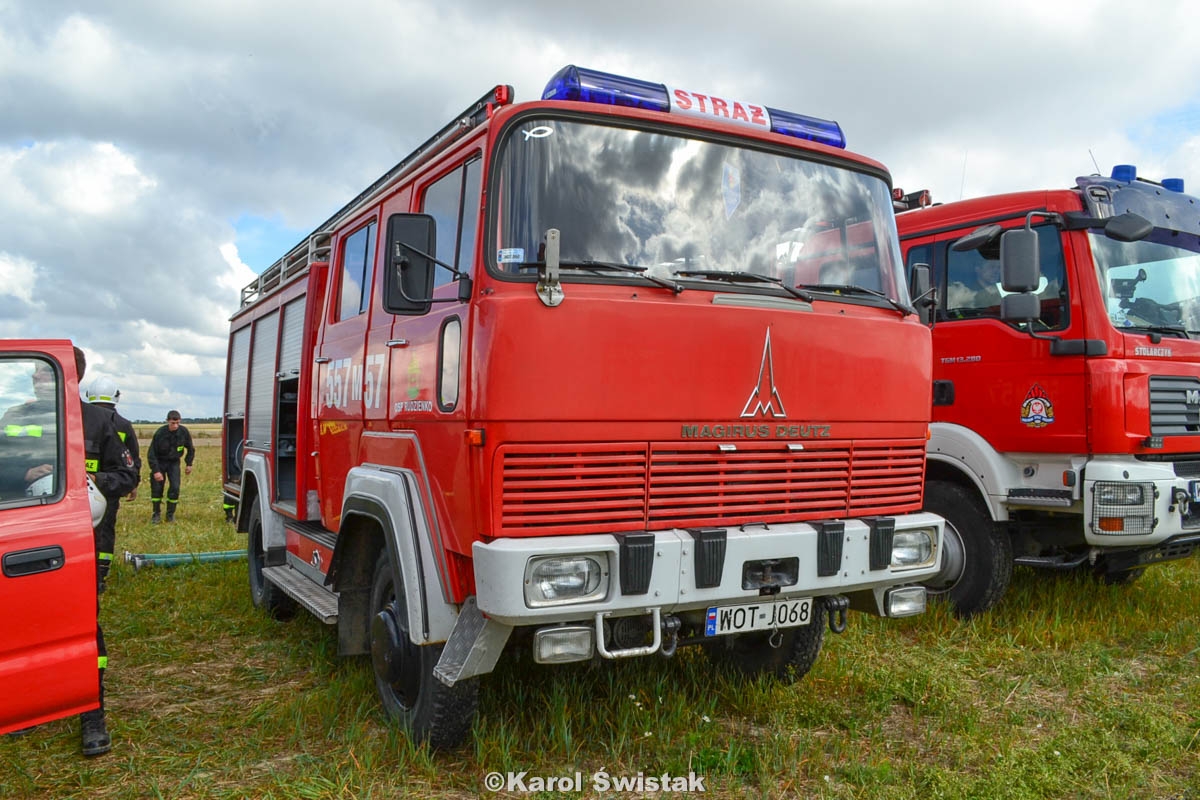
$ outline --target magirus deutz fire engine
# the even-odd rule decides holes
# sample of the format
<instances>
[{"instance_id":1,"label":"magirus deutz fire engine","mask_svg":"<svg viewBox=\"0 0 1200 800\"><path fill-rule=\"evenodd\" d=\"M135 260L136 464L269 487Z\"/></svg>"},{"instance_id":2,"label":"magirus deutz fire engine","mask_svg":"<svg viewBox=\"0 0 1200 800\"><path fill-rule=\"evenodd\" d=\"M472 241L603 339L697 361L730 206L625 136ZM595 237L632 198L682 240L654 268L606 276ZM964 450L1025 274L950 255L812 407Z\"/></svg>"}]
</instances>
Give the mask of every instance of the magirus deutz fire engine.
<instances>
[{"instance_id":1,"label":"magirus deutz fire engine","mask_svg":"<svg viewBox=\"0 0 1200 800\"><path fill-rule=\"evenodd\" d=\"M1200 200L1184 194L1183 180L1147 181L1131 166L1117 166L1110 176L1079 177L1074 188L1000 195L905 211L896 217L908 263L932 265L937 298L934 344L933 422L925 507L946 517L946 567L930 588L945 594L965 616L993 606L1007 589L1013 563L1061 570L1088 569L1109 583L1131 583L1148 565L1192 555L1200 544L1200 237ZM898 205L928 205L928 194L914 193Z\"/></svg>"},{"instance_id":2,"label":"magirus deutz fire engine","mask_svg":"<svg viewBox=\"0 0 1200 800\"><path fill-rule=\"evenodd\" d=\"M923 612L926 580L940 568L941 519L921 510L930 392L930 333L913 313L904 280L886 170L876 162L846 152L838 124L679 88L567 66L550 81L540 101L511 105L511 87L495 88L363 192L245 289L230 330L223 482L249 540L251 589L255 603L283 617L300 605L335 626L342 654L370 654L383 706L417 739L452 746L470 731L479 683L507 646L527 647L542 664L674 653L681 646L702 645L718 666L750 673L802 674L814 663L827 625L841 630L849 608L897 618Z\"/></svg>"}]
</instances>

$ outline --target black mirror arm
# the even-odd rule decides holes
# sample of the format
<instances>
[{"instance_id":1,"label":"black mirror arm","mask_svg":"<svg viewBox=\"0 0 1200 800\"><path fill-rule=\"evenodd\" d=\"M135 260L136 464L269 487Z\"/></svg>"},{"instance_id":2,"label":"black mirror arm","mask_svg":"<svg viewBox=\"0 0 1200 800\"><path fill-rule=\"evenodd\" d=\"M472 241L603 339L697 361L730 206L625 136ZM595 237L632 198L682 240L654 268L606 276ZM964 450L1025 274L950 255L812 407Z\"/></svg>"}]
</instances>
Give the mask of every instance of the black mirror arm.
<instances>
[{"instance_id":1,"label":"black mirror arm","mask_svg":"<svg viewBox=\"0 0 1200 800\"><path fill-rule=\"evenodd\" d=\"M451 272L458 278L468 278L468 274L444 262L429 254L402 241L396 241L395 244L399 247L403 248L417 255L427 259ZM402 259L399 263L404 263L408 259Z\"/></svg>"}]
</instances>

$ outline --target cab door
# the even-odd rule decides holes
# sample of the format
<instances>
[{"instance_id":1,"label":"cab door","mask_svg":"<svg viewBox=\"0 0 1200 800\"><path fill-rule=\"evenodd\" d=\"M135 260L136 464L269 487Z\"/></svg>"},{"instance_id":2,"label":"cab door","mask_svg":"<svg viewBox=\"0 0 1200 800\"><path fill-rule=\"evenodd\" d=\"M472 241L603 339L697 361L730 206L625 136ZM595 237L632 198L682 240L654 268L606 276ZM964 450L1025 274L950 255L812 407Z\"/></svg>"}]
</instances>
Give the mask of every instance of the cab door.
<instances>
[{"instance_id":1,"label":"cab door","mask_svg":"<svg viewBox=\"0 0 1200 800\"><path fill-rule=\"evenodd\" d=\"M1000 299L1005 293L999 283L998 240L977 250L955 251L950 245L974 228L969 226L908 250L907 263L931 262L938 293L937 320L933 329L934 421L959 424L978 432L999 452L1081 453L1086 451L1087 414L1083 355L1050 355L1050 341L1033 337L1022 326L1000 320ZM1082 338L1082 315L1071 315L1071 293L1078 290L1069 281L1070 243L1053 224L1037 225L1041 279L1038 293L1042 316L1033 324L1041 337Z\"/></svg>"},{"instance_id":2,"label":"cab door","mask_svg":"<svg viewBox=\"0 0 1200 800\"><path fill-rule=\"evenodd\" d=\"M95 557L83 449L83 434L73 356L69 342L0 341L0 614L5 624L0 640L0 734L93 709L99 705L96 635L97 602Z\"/></svg>"}]
</instances>

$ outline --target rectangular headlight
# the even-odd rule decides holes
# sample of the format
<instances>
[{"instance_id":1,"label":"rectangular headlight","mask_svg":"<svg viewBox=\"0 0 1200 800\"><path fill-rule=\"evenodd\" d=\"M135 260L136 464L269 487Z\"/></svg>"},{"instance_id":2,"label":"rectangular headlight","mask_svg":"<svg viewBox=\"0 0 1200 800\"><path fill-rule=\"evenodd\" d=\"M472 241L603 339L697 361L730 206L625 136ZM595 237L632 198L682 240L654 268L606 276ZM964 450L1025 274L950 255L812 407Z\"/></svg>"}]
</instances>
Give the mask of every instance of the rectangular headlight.
<instances>
[{"instance_id":1,"label":"rectangular headlight","mask_svg":"<svg viewBox=\"0 0 1200 800\"><path fill-rule=\"evenodd\" d=\"M1142 505L1145 501L1145 491L1142 484L1117 482L1097 482L1095 489L1095 496L1096 502L1105 505Z\"/></svg>"},{"instance_id":2,"label":"rectangular headlight","mask_svg":"<svg viewBox=\"0 0 1200 800\"><path fill-rule=\"evenodd\" d=\"M600 599L607 595L608 584L607 557L604 553L561 556L542 556L531 558L527 564L524 585L526 603L530 607L576 604Z\"/></svg>"},{"instance_id":3,"label":"rectangular headlight","mask_svg":"<svg viewBox=\"0 0 1200 800\"><path fill-rule=\"evenodd\" d=\"M926 566L933 563L935 555L935 529L927 528L908 529L895 531L893 538L891 566L895 569L902 569Z\"/></svg>"}]
</instances>

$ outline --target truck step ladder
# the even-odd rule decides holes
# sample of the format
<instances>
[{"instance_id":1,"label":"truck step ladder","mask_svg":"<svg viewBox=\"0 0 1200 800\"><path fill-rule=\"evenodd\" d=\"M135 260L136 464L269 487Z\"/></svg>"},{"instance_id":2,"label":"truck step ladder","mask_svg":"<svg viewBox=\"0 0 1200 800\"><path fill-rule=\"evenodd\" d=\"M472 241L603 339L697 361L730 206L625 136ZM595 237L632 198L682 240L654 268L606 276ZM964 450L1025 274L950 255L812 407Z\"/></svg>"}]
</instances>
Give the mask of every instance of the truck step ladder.
<instances>
[{"instance_id":1,"label":"truck step ladder","mask_svg":"<svg viewBox=\"0 0 1200 800\"><path fill-rule=\"evenodd\" d=\"M312 613L325 624L333 624L337 621L339 595L318 585L289 566L263 567L262 573L264 578L277 586L292 598Z\"/></svg>"}]
</instances>

